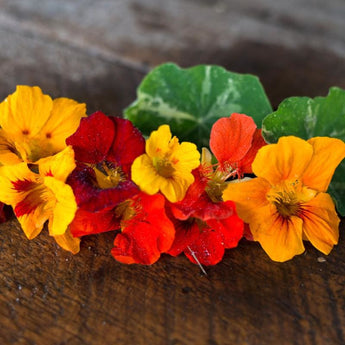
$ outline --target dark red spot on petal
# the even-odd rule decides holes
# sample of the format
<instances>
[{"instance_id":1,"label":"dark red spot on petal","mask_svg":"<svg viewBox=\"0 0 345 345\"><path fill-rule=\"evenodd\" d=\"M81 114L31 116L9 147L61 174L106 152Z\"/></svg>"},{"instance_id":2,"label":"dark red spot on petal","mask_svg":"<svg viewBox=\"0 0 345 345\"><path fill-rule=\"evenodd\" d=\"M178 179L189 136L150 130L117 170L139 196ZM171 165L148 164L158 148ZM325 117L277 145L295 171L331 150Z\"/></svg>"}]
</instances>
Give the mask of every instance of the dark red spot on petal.
<instances>
[{"instance_id":1,"label":"dark red spot on petal","mask_svg":"<svg viewBox=\"0 0 345 345\"><path fill-rule=\"evenodd\" d=\"M37 206L37 204L32 204L28 202L25 200L24 200L20 202L15 206L14 211L16 216L19 217L23 215L32 213L36 208Z\"/></svg>"},{"instance_id":2,"label":"dark red spot on petal","mask_svg":"<svg viewBox=\"0 0 345 345\"><path fill-rule=\"evenodd\" d=\"M46 138L48 139L52 138L52 134L50 133L46 133Z\"/></svg>"},{"instance_id":3,"label":"dark red spot on petal","mask_svg":"<svg viewBox=\"0 0 345 345\"><path fill-rule=\"evenodd\" d=\"M22 130L22 134L25 135L29 135L30 133L30 131L26 129L24 130Z\"/></svg>"},{"instance_id":4,"label":"dark red spot on petal","mask_svg":"<svg viewBox=\"0 0 345 345\"><path fill-rule=\"evenodd\" d=\"M21 180L13 181L11 182L15 190L22 192L27 191L33 188L34 182L24 179L25 180Z\"/></svg>"}]
</instances>

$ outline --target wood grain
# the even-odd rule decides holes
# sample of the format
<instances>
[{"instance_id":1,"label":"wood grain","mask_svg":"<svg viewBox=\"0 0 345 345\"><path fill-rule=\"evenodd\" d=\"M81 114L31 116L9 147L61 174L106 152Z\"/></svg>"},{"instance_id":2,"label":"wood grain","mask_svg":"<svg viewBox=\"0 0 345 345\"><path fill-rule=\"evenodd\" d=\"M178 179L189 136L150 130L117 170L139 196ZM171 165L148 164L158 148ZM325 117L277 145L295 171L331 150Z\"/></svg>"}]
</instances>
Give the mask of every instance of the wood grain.
<instances>
[{"instance_id":1,"label":"wood grain","mask_svg":"<svg viewBox=\"0 0 345 345\"><path fill-rule=\"evenodd\" d=\"M207 268L207 277L185 258L164 256L158 263L149 267L120 265L110 255L114 233L85 238L79 255L73 256L59 248L45 231L32 242L26 239L16 220L0 225L0 344L57 345L135 344L174 345L253 345L272 344L340 345L345 343L345 242L342 224L340 243L322 263L321 254L307 244L306 253L283 264L273 263L257 244L243 240L238 248L228 251L220 264ZM181 0L106 1L71 0L0 0L0 70L1 74L0 99L12 92L17 84L38 85L53 97L66 96L87 103L89 113L99 109L110 115L121 115L122 109L135 99L135 89L150 67L168 60L188 66L200 63L216 63L235 71L259 75L274 106L289 95L325 95L330 85L345 87L344 2L315 0L273 1L235 0L231 1Z\"/></svg>"}]
</instances>

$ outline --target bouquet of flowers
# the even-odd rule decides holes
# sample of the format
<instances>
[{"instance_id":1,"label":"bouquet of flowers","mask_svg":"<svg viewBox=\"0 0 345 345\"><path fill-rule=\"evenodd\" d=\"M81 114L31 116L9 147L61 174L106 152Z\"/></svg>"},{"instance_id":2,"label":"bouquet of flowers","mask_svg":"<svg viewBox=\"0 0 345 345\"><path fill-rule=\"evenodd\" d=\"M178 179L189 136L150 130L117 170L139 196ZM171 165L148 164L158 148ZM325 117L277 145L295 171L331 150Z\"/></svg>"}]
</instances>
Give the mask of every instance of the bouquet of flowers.
<instances>
[{"instance_id":1,"label":"bouquet of flowers","mask_svg":"<svg viewBox=\"0 0 345 345\"><path fill-rule=\"evenodd\" d=\"M272 260L283 262L305 251L303 241L308 241L322 253L329 254L339 237L339 215L345 215L345 164L341 163L345 155L345 91L334 86L327 97L292 97L285 100L273 111L262 86L255 76L232 73L218 66L202 65L183 70L170 62L153 69L144 79L138 89L137 100L125 110L122 117L107 116L100 111L86 116L86 106L68 98L53 99L36 86L20 86L0 104L0 202L11 206L28 240L35 238L47 224L49 233L61 247L75 254L80 251L80 239L84 236L114 230L114 246L110 254L121 263L154 264L163 253L175 256L184 253L189 260L200 265L214 265L222 260L225 250L236 247L241 238L257 241Z\"/></svg>"}]
</instances>

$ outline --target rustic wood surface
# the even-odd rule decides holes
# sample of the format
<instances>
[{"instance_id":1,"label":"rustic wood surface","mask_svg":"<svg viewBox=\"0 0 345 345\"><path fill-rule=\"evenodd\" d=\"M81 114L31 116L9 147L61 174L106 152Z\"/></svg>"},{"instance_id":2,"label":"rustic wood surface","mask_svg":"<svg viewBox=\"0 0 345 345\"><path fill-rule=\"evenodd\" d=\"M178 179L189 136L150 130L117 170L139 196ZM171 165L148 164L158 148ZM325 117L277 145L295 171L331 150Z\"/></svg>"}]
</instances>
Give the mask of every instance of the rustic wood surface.
<instances>
[{"instance_id":1,"label":"rustic wood surface","mask_svg":"<svg viewBox=\"0 0 345 345\"><path fill-rule=\"evenodd\" d=\"M57 345L97 344L146 345L296 344L317 345L345 344L345 238L343 225L339 244L327 258L307 244L305 254L285 263L273 263L257 244L243 240L237 249L227 251L223 262L213 267L207 267L207 277L184 257L173 258L165 256L151 267L120 265L109 255L114 235L109 233L84 239L79 255L74 256L60 249L45 231L31 242L26 239L15 219L0 226L0 344ZM0 99L13 91L16 84L38 85L53 97L66 96L87 103L89 113L99 109L110 115L121 115L121 110L135 98L135 88L150 67L165 61L174 61L183 66L205 63L221 64L231 70L259 75L274 106L289 95L325 95L329 87L334 85L345 87L345 2L341 0L324 1L318 0L231 0L127 0L58 0L0 0Z\"/></svg>"}]
</instances>

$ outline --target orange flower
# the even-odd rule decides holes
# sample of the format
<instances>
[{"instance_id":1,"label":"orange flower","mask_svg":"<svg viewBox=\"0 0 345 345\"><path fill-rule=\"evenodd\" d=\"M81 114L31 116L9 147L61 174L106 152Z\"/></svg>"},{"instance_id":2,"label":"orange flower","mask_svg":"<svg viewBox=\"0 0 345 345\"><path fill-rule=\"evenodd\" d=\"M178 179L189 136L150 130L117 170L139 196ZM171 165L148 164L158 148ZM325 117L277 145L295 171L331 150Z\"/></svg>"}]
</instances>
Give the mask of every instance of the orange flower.
<instances>
[{"instance_id":1,"label":"orange flower","mask_svg":"<svg viewBox=\"0 0 345 345\"><path fill-rule=\"evenodd\" d=\"M326 192L335 169L345 156L345 145L343 141L336 139L324 137L313 138L307 141L292 136L280 138L277 144L268 145L260 149L252 165L253 171L258 177L248 181L229 184L223 195L224 200L233 200L236 204L238 214L250 227L254 240L258 241L272 260L283 262L304 251L303 240L309 240L321 253L328 254L338 241L339 233L338 227L339 221L333 201Z\"/></svg>"}]
</instances>

